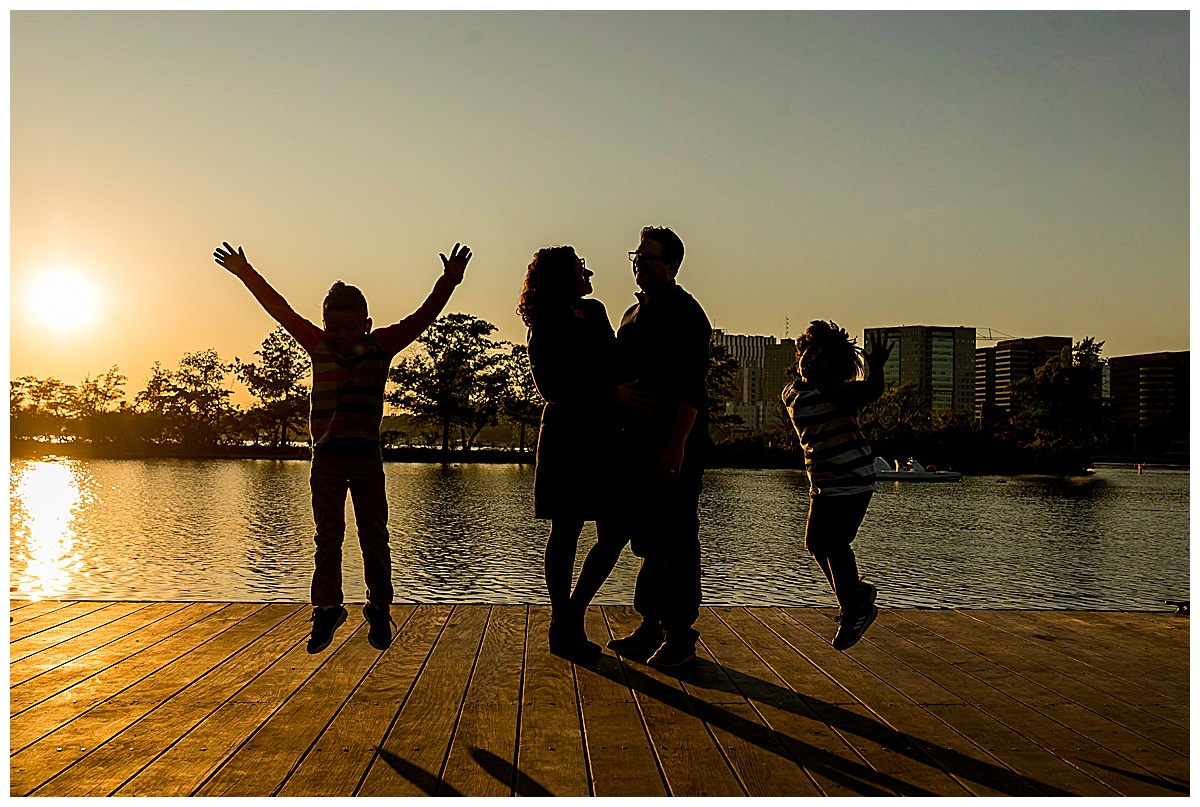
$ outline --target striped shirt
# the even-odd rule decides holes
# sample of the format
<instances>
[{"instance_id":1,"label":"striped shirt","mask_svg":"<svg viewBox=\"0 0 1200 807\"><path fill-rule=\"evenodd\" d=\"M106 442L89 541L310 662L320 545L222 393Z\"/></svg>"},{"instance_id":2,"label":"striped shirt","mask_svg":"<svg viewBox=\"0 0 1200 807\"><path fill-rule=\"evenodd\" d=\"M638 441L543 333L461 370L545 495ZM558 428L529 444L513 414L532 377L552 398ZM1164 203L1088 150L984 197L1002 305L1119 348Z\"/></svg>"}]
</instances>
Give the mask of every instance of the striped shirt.
<instances>
[{"instance_id":1,"label":"striped shirt","mask_svg":"<svg viewBox=\"0 0 1200 807\"><path fill-rule=\"evenodd\" d=\"M392 356L374 336L367 336L353 357L345 357L334 351L324 339L312 350L313 380L311 395L310 429L314 448L321 449L379 445L385 386Z\"/></svg>"},{"instance_id":2,"label":"striped shirt","mask_svg":"<svg viewBox=\"0 0 1200 807\"><path fill-rule=\"evenodd\" d=\"M855 399L871 394L867 382L851 382L837 385L840 395L829 395L810 384L798 380L783 390L782 397L804 452L806 468L810 482L810 496L843 496L876 491L872 453L855 415Z\"/></svg>"}]
</instances>

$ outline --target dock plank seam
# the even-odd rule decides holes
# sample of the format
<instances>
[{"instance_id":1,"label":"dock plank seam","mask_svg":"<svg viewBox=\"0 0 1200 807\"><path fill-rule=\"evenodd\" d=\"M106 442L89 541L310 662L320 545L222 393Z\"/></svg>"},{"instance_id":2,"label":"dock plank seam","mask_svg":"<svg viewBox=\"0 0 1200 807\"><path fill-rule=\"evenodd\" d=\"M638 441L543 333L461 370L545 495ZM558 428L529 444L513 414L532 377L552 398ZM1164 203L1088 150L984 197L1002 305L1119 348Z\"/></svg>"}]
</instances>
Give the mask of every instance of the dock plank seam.
<instances>
[{"instance_id":1,"label":"dock plank seam","mask_svg":"<svg viewBox=\"0 0 1200 807\"><path fill-rule=\"evenodd\" d=\"M1187 733L1189 726L1180 726L1173 721L1148 711L1110 691L1100 689L1067 673L1053 667L1016 649L993 642L992 647L1004 650L1021 659L1029 666L1046 671L1051 677L1058 676L1064 679L1076 688L1089 690L1097 696L1087 699L1092 702L1104 702L1104 696L1120 703L1122 714L1117 710L1110 710L1107 714L1100 712L1061 690L1061 683L1052 687L1048 681L1043 680L1042 685L1069 701L1083 706L1096 714L1120 725L1143 737L1147 741L1159 746L1166 753L1180 753L1161 743L1159 739L1148 733L1149 729L1141 725L1129 725L1134 722L1131 718L1139 714L1144 715L1149 722L1161 721L1171 724L1172 728ZM988 623L963 613L963 617L968 618L999 632L1003 632ZM1009 671L1031 681L1035 680L1022 672L1009 668ZM1179 754L1187 759L1188 754Z\"/></svg>"},{"instance_id":2,"label":"dock plank seam","mask_svg":"<svg viewBox=\"0 0 1200 807\"><path fill-rule=\"evenodd\" d=\"M1009 768L972 740L964 736L905 692L894 687L881 675L858 659L847 653L842 656L879 682L885 692L889 690L908 702L917 713L932 721L945 727L952 737L957 736L981 756L995 760L991 763L974 759L957 750L914 734L911 728L906 730L884 716L813 659L809 659L821 672L844 689L848 694L877 720L908 740L916 750L923 752L933 764L971 793L977 793L980 782L965 778L966 774L954 770L942 756L963 756L967 767L972 763L995 766L1013 777L1020 778L1019 774ZM800 628L815 636L819 642L825 640L807 625L795 619L793 614L783 609L779 609L782 614ZM833 622L828 613L817 610L815 612ZM779 637L792 644L786 637ZM804 655L797 646L796 651Z\"/></svg>"},{"instance_id":3,"label":"dock plank seam","mask_svg":"<svg viewBox=\"0 0 1200 807\"><path fill-rule=\"evenodd\" d=\"M352 698L354 694L383 658L383 651L371 662L355 684L348 689L346 696L338 706L330 715L324 726L316 733L310 743L291 765L271 794L272 797L278 796L289 780L304 762L307 757L320 742L323 736ZM397 634L407 624L415 612L415 607L397 627Z\"/></svg>"}]
</instances>

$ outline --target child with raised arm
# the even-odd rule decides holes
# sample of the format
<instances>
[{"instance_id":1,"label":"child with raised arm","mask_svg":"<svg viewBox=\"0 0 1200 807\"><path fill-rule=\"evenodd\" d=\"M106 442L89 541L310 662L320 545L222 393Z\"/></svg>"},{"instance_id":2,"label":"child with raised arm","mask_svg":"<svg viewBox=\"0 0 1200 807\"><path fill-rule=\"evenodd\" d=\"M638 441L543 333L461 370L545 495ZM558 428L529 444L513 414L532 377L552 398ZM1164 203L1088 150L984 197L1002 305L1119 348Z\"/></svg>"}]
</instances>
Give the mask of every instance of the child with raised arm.
<instances>
[{"instance_id":1,"label":"child with raised arm","mask_svg":"<svg viewBox=\"0 0 1200 807\"><path fill-rule=\"evenodd\" d=\"M856 380L864 371L863 356L846 331L833 322L813 321L797 342L799 379L783 389L782 397L802 447L810 483L810 500L804 544L822 569L840 605L839 627L831 644L842 652L857 642L877 616L876 587L860 579L855 554L851 546L876 486L872 454L856 418L857 408L877 399L883 392L883 368L893 348L873 337L865 359L866 379Z\"/></svg>"},{"instance_id":2,"label":"child with raised arm","mask_svg":"<svg viewBox=\"0 0 1200 807\"><path fill-rule=\"evenodd\" d=\"M316 530L315 567L311 586L312 628L306 650L317 654L331 643L334 631L348 618L342 595L341 554L345 528L345 498L349 490L357 523L368 592L363 611L370 624L367 641L379 651L388 648L392 638L390 611L393 594L380 435L384 390L392 357L413 341L437 318L464 274L471 253L468 247L456 244L449 258L442 254L443 272L424 303L412 314L397 323L373 331L364 294L338 280L329 291L323 303L323 329L298 314L251 266L240 246L235 251L227 241L213 253L216 262L240 279L263 307L311 356L313 371L310 416L312 447L310 486Z\"/></svg>"}]
</instances>

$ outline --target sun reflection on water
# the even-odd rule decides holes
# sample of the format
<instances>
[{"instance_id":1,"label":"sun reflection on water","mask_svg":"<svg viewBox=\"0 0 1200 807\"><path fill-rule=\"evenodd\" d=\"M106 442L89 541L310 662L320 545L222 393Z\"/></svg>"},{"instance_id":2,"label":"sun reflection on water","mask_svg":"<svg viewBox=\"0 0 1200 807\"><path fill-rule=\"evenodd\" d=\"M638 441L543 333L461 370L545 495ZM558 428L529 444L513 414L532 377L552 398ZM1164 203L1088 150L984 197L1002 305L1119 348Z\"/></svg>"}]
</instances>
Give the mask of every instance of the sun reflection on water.
<instances>
[{"instance_id":1,"label":"sun reflection on water","mask_svg":"<svg viewBox=\"0 0 1200 807\"><path fill-rule=\"evenodd\" d=\"M81 555L76 548L77 535L74 523L78 511L86 498L77 475L69 464L54 462L32 462L27 464L20 475L13 480L11 494L13 555L14 571L24 565L17 580L16 591L32 600L56 598L67 591L72 577L80 569Z\"/></svg>"}]
</instances>

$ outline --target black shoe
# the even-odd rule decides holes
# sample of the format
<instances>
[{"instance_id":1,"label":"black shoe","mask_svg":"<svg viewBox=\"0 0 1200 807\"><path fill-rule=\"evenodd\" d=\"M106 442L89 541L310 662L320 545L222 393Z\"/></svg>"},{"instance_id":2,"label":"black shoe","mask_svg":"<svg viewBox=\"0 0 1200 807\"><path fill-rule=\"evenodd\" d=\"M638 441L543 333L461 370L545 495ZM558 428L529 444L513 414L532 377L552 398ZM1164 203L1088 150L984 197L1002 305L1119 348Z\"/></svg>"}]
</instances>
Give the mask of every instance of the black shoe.
<instances>
[{"instance_id":1,"label":"black shoe","mask_svg":"<svg viewBox=\"0 0 1200 807\"><path fill-rule=\"evenodd\" d=\"M347 611L342 605L331 609L314 608L311 620L313 624L310 637L307 644L307 653L316 654L328 647L332 640L334 632L346 619L348 615Z\"/></svg>"},{"instance_id":2,"label":"black shoe","mask_svg":"<svg viewBox=\"0 0 1200 807\"><path fill-rule=\"evenodd\" d=\"M657 669L667 671L679 670L693 663L696 657L694 643L674 643L667 641L659 647L655 653L650 657L647 663Z\"/></svg>"},{"instance_id":3,"label":"black shoe","mask_svg":"<svg viewBox=\"0 0 1200 807\"><path fill-rule=\"evenodd\" d=\"M603 648L587 639L581 619L577 625L552 619L548 632L548 645L551 653L578 664L587 665L596 661L603 652Z\"/></svg>"},{"instance_id":4,"label":"black shoe","mask_svg":"<svg viewBox=\"0 0 1200 807\"><path fill-rule=\"evenodd\" d=\"M363 613L370 624L368 635L368 640L371 646L380 651L385 650L389 647L392 640L392 628L395 624L390 615L390 610L386 611L367 602L363 607Z\"/></svg>"},{"instance_id":5,"label":"black shoe","mask_svg":"<svg viewBox=\"0 0 1200 807\"><path fill-rule=\"evenodd\" d=\"M862 636L875 619L878 613L878 608L872 603L867 606L865 610L857 610L853 613L844 615L837 632L832 642L833 647L840 651L845 651L855 644Z\"/></svg>"},{"instance_id":6,"label":"black shoe","mask_svg":"<svg viewBox=\"0 0 1200 807\"><path fill-rule=\"evenodd\" d=\"M608 641L608 647L626 658L639 661L645 661L661 647L664 641L664 632L660 625L643 621L633 633L625 637Z\"/></svg>"},{"instance_id":7,"label":"black shoe","mask_svg":"<svg viewBox=\"0 0 1200 807\"><path fill-rule=\"evenodd\" d=\"M863 590L865 597L863 608L874 605L876 601L878 591L874 585L863 582ZM833 618L836 623L841 623L843 619L843 614L841 611ZM862 582L861 577L859 582Z\"/></svg>"}]
</instances>

